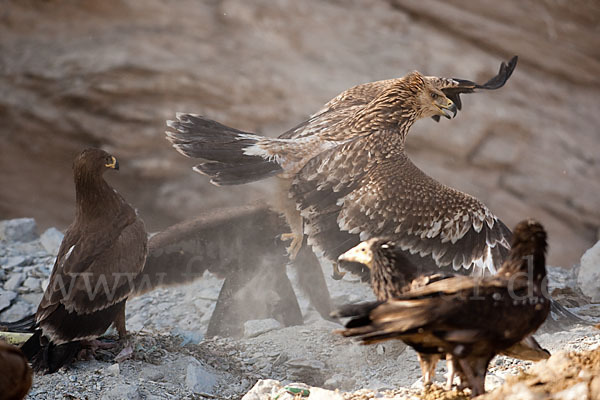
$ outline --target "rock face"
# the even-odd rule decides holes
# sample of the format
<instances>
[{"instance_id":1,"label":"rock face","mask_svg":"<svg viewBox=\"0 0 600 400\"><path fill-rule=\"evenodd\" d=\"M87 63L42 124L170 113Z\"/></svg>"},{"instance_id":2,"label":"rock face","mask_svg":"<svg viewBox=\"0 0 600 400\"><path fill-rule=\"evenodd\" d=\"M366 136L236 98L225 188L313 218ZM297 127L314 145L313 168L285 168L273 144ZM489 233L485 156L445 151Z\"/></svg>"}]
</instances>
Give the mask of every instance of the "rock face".
<instances>
[{"instance_id":1,"label":"rock face","mask_svg":"<svg viewBox=\"0 0 600 400\"><path fill-rule=\"evenodd\" d=\"M600 303L600 240L591 248L586 251L582 257L580 265L579 272L577 279L577 283L582 292L591 299L592 302Z\"/></svg>"},{"instance_id":2,"label":"rock face","mask_svg":"<svg viewBox=\"0 0 600 400\"><path fill-rule=\"evenodd\" d=\"M40 237L40 241L45 250L50 254L57 255L62 241L64 237L63 233L53 227L51 227L44 232Z\"/></svg>"},{"instance_id":3,"label":"rock face","mask_svg":"<svg viewBox=\"0 0 600 400\"><path fill-rule=\"evenodd\" d=\"M106 176L138 209L153 232L202 209L241 203L264 196L269 184L255 184L244 187L216 188L189 169L195 163L176 154L164 139L165 121L179 111L200 113L241 129L274 135L297 124L339 92L357 83L400 76L416 68L424 73L481 80L494 74L500 61L520 54L519 66L509 84L500 91L464 98L464 109L455 121L420 121L408 140L409 152L417 164L440 181L478 196L510 226L527 215L541 219L550 230L550 263L571 266L597 238L600 216L596 201L600 193L600 169L597 100L600 93L600 37L597 33L600 5L594 1L546 2L524 0L466 2L433 0L273 1L224 0L219 2L110 0L101 2L44 2L5 0L0 13L0 93L1 138L0 155L0 215L7 219L26 215L36 217L43 229L54 224L63 230L72 219L74 199L71 171L72 158L85 146L102 146L120 158L121 172Z\"/></svg>"},{"instance_id":4,"label":"rock face","mask_svg":"<svg viewBox=\"0 0 600 400\"><path fill-rule=\"evenodd\" d=\"M37 238L36 227L36 223L34 219L30 218L20 218L18 219L0 221L0 241L9 242L26 242L31 241Z\"/></svg>"},{"instance_id":5,"label":"rock face","mask_svg":"<svg viewBox=\"0 0 600 400\"><path fill-rule=\"evenodd\" d=\"M188 366L185 381L187 387L194 393L206 393L210 394L213 392L214 388L217 383L218 377L204 365L193 358L192 361Z\"/></svg>"},{"instance_id":6,"label":"rock face","mask_svg":"<svg viewBox=\"0 0 600 400\"><path fill-rule=\"evenodd\" d=\"M43 291L42 283L49 275L54 262L55 256L44 249L43 239L36 234L36 220L27 218L19 219L0 221L0 282L0 321L14 321L34 312L41 300ZM57 230L52 228L56 235L63 235Z\"/></svg>"}]
</instances>

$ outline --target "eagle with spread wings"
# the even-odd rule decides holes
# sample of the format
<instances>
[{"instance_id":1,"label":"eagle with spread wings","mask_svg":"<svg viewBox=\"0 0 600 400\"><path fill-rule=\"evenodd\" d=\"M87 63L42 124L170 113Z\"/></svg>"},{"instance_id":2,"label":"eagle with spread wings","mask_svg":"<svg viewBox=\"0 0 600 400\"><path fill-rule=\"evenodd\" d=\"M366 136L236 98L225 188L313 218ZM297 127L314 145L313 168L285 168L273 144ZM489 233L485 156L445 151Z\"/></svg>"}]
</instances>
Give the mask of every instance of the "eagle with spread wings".
<instances>
[{"instance_id":1,"label":"eagle with spread wings","mask_svg":"<svg viewBox=\"0 0 600 400\"><path fill-rule=\"evenodd\" d=\"M305 242L322 252L332 262L341 254L363 240L376 236L392 236L410 256L433 263L438 267L493 272L500 266L510 247L510 230L478 199L442 184L427 175L411 162L405 152L406 135L415 121L424 118L454 117L462 105L460 95L481 90L491 90L501 88L511 75L517 63L517 56L502 64L498 74L483 85L462 79L425 76L415 71L401 78L366 83L344 91L307 120L276 138L264 137L226 126L198 115L178 113L175 121L168 121L167 137L176 149L185 156L208 160L193 168L198 172L209 176L214 185L231 185L242 184L274 176L278 177L280 198L277 207L285 216L292 231L284 237L292 240L289 250L292 260Z\"/></svg>"}]
</instances>

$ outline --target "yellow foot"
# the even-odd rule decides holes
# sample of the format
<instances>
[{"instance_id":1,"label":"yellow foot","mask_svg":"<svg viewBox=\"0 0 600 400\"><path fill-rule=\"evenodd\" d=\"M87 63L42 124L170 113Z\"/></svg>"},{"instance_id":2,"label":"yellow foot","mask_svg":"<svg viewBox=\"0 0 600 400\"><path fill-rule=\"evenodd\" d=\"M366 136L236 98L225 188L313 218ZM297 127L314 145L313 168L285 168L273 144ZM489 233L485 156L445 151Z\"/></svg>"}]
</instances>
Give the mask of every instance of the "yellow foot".
<instances>
[{"instance_id":1,"label":"yellow foot","mask_svg":"<svg viewBox=\"0 0 600 400\"><path fill-rule=\"evenodd\" d=\"M297 235L293 233L284 233L286 234L281 234L280 239L283 241L287 241L291 240L291 243L287 250L290 260L295 260L302 246L303 240L303 235Z\"/></svg>"},{"instance_id":2,"label":"yellow foot","mask_svg":"<svg viewBox=\"0 0 600 400\"><path fill-rule=\"evenodd\" d=\"M332 279L336 280L340 280L345 276L346 272L341 272L338 265L339 264L334 262L333 265L333 270Z\"/></svg>"}]
</instances>

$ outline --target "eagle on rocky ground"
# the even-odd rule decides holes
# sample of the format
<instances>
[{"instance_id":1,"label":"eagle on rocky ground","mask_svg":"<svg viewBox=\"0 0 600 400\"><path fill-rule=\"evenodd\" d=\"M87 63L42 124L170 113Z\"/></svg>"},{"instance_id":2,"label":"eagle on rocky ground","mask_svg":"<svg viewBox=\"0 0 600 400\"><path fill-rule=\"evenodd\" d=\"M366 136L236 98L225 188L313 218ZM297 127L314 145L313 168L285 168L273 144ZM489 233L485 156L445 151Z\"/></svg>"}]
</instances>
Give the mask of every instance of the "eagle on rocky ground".
<instances>
[{"instance_id":1,"label":"eagle on rocky ground","mask_svg":"<svg viewBox=\"0 0 600 400\"><path fill-rule=\"evenodd\" d=\"M193 168L198 172L209 176L215 185L243 184L273 176L278 177L279 197L276 206L285 216L292 231L284 237L293 240L289 249L292 260L306 242L334 263L338 256L363 240L376 236L393 236L409 256L419 258L418 262L475 272L496 271L508 253L511 234L509 229L478 199L437 182L414 165L405 153L406 136L414 122L423 118L453 117L462 105L460 94L501 88L511 75L517 63L517 56L502 64L498 74L482 85L463 79L425 76L415 71L403 77L358 85L341 93L305 121L276 138L265 137L228 127L199 115L178 113L175 121L168 121L167 137L176 149L185 156L208 160Z\"/></svg>"},{"instance_id":2,"label":"eagle on rocky ground","mask_svg":"<svg viewBox=\"0 0 600 400\"><path fill-rule=\"evenodd\" d=\"M462 383L470 387L473 397L482 394L488 365L494 356L518 343L531 334L543 323L550 311L545 267L546 233L539 221L525 220L516 225L509 255L496 275L489 277L456 276L443 279L435 279L431 282L403 293L397 293L393 298L381 301L348 306L337 311L335 315L339 317L352 317L341 333L345 336L360 338L365 344L391 339L401 339L425 356L444 355L451 360L453 368L461 377Z\"/></svg>"},{"instance_id":3,"label":"eagle on rocky ground","mask_svg":"<svg viewBox=\"0 0 600 400\"><path fill-rule=\"evenodd\" d=\"M83 151L77 156L73 164L76 199L75 219L65 232L47 287L34 317L28 317L12 325L27 325L32 319L34 334L21 348L36 371L51 373L71 361L85 342L100 337L113 323L122 340L125 336L125 302L135 291L135 279L142 273L147 253L147 235L143 221L138 216L136 210L127 203L124 198L103 179L104 172L112 169L117 170L119 165L115 157L100 149L91 148Z\"/></svg>"},{"instance_id":4,"label":"eagle on rocky ground","mask_svg":"<svg viewBox=\"0 0 600 400\"><path fill-rule=\"evenodd\" d=\"M359 263L367 267L370 272L370 284L378 301L368 306L358 304L355 309L364 314L366 309L370 309L389 300L402 297L412 290L421 289L434 283L447 279L452 279L455 275L448 273L440 273L436 270L424 270L407 259L401 248L392 240L388 238L375 237L363 242L344 253L338 259L341 264L348 262ZM537 361L549 358L551 353L541 347L533 336L528 336L516 344L500 352L504 355L524 360ZM417 352L418 357L422 372L424 384L431 384L437 363L444 355L427 348L428 352ZM449 358L447 389L452 388L455 372L453 360ZM407 344L419 347L419 342L413 342L407 337ZM345 311L350 311L352 307Z\"/></svg>"}]
</instances>

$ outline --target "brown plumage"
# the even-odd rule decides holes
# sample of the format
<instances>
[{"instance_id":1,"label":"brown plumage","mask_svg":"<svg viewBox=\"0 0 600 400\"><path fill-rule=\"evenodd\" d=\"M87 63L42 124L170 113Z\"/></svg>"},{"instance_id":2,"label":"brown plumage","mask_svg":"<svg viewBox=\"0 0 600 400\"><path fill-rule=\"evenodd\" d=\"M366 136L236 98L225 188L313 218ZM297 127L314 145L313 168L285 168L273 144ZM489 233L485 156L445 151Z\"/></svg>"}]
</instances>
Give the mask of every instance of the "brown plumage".
<instances>
[{"instance_id":1,"label":"brown plumage","mask_svg":"<svg viewBox=\"0 0 600 400\"><path fill-rule=\"evenodd\" d=\"M148 244L148 254L144 271L136 283L136 296L162 286L186 284L200 278L207 271L225 279L205 336L242 336L244 322L252 319L275 318L285 326L303 324L302 314L291 283L286 274L287 257L284 244L277 238L284 227L284 223L278 214L265 205L254 205L225 208L207 211L170 227L150 238ZM300 287L308 292L310 296L327 296L328 292L314 292L313 287L320 287L310 277L323 278L322 274L316 274L314 270L321 271L318 263L307 263L298 272Z\"/></svg>"},{"instance_id":2,"label":"brown plumage","mask_svg":"<svg viewBox=\"0 0 600 400\"><path fill-rule=\"evenodd\" d=\"M148 253L142 275L138 275L133 279L135 291L131 296L138 296L160 287L188 284L202 277L206 271L225 279L207 329L206 336L242 336L245 321L254 319L273 318L278 320L285 326L302 324L303 320L294 289L286 274L287 256L284 245L278 238L286 226L280 215L265 204L254 204L243 206L206 210L151 236L148 241ZM297 268L297 284L308 296L315 308L329 301L329 295L320 264L313 254L303 249L294 263ZM18 321L0 324L0 331L23 332L34 332L35 314ZM256 291L257 286L263 290Z\"/></svg>"},{"instance_id":3,"label":"brown plumage","mask_svg":"<svg viewBox=\"0 0 600 400\"><path fill-rule=\"evenodd\" d=\"M419 352L429 354L448 354L466 380L474 395L483 393L487 365L494 355L516 344L535 331L545 321L550 309L550 300L547 293L546 270L545 266L546 234L542 226L533 220L520 222L515 229L511 252L496 276L481 278L458 276L438 280L396 296L391 300L352 306L339 310L335 316L352 318L341 333L345 336L358 336L365 344L394 338L404 340Z\"/></svg>"},{"instance_id":4,"label":"brown plumage","mask_svg":"<svg viewBox=\"0 0 600 400\"><path fill-rule=\"evenodd\" d=\"M435 281L450 277L450 275L436 273L438 269L426 268L412 262L393 239L376 237L364 241L341 255L338 259L342 266L349 262L357 263L369 269L370 284L378 300L383 301L397 297L415 288L424 286Z\"/></svg>"},{"instance_id":5,"label":"brown plumage","mask_svg":"<svg viewBox=\"0 0 600 400\"><path fill-rule=\"evenodd\" d=\"M100 149L85 149L75 160L73 164L76 198L76 212L74 220L65 233L48 285L35 316L36 333L21 347L36 370L52 373L71 360L79 348L81 341L95 339L104 333L113 323L122 339L125 335L125 301L135 291L133 280L142 272L147 252L147 236L144 225L134 209L103 178L104 172L110 169L118 169L117 159Z\"/></svg>"},{"instance_id":6,"label":"brown plumage","mask_svg":"<svg viewBox=\"0 0 600 400\"><path fill-rule=\"evenodd\" d=\"M32 384L32 371L24 354L16 347L0 340L0 400L19 400L24 399Z\"/></svg>"},{"instance_id":7,"label":"brown plumage","mask_svg":"<svg viewBox=\"0 0 600 400\"><path fill-rule=\"evenodd\" d=\"M370 272L370 283L378 301L382 302L399 297L412 290L424 287L431 283L450 278L454 275L437 273L435 269L427 268L414 264L393 240L386 238L372 238L363 242L341 255L338 259L342 264L350 262L364 265ZM547 350L543 349L535 339L531 336L501 352L502 354L521 359L536 361L547 358L551 355ZM433 349L429 349L430 353L418 353L419 360L425 384L431 383L435 370L436 365L442 355ZM448 379L448 387L451 387L454 374L450 373ZM453 369L449 365L449 370Z\"/></svg>"},{"instance_id":8,"label":"brown plumage","mask_svg":"<svg viewBox=\"0 0 600 400\"><path fill-rule=\"evenodd\" d=\"M306 121L277 138L268 138L237 130L193 114L177 114L177 121L168 121L167 136L177 150L186 156L209 160L193 168L198 172L208 175L213 183L219 185L241 184L273 176L279 177L279 209L283 212L292 231L290 253L294 258L304 241L303 234L308 236L308 244L321 250L332 262L342 253L367 238L377 236L392 236L401 243L403 250L427 259L432 265L495 271L508 251L510 232L480 201L434 180L417 168L404 153L406 135L414 122L422 118L443 116L450 118L461 107L460 94L473 92L477 89L498 89L508 80L516 64L516 56L508 64L502 63L499 74L482 86L466 80L429 77L413 72L401 78L363 84L341 93Z\"/></svg>"}]
</instances>

